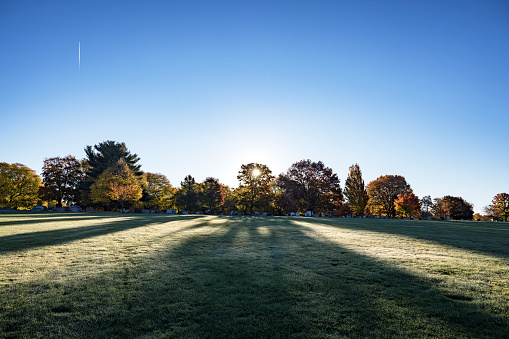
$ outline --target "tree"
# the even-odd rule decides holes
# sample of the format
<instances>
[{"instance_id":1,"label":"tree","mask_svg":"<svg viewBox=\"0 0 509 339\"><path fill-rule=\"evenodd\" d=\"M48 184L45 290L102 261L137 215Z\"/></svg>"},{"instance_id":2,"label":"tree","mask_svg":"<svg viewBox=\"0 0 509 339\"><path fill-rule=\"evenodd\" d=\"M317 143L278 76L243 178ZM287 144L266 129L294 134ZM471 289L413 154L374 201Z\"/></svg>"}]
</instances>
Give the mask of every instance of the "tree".
<instances>
[{"instance_id":1,"label":"tree","mask_svg":"<svg viewBox=\"0 0 509 339\"><path fill-rule=\"evenodd\" d=\"M400 194L395 201L395 208L398 213L405 217L409 217L418 214L421 208L419 198L412 192L408 192L410 193Z\"/></svg>"},{"instance_id":2,"label":"tree","mask_svg":"<svg viewBox=\"0 0 509 339\"><path fill-rule=\"evenodd\" d=\"M174 205L174 197L176 190L170 183L170 182L165 175L147 172L146 175L146 183L148 196L148 200L144 203L146 207L154 210L162 210L170 208Z\"/></svg>"},{"instance_id":3,"label":"tree","mask_svg":"<svg viewBox=\"0 0 509 339\"><path fill-rule=\"evenodd\" d=\"M479 213L476 213L473 215L473 219L477 221L485 221L486 219L487 218Z\"/></svg>"},{"instance_id":4,"label":"tree","mask_svg":"<svg viewBox=\"0 0 509 339\"><path fill-rule=\"evenodd\" d=\"M232 189L228 186L227 185L223 185L222 187L222 191L224 195L224 203L222 207L222 211L226 214L230 213L232 211L236 211L239 200L238 190L236 189Z\"/></svg>"},{"instance_id":5,"label":"tree","mask_svg":"<svg viewBox=\"0 0 509 339\"><path fill-rule=\"evenodd\" d=\"M92 201L100 204L119 203L121 204L121 209L124 210L124 204L129 202L133 203L141 199L142 195L142 188L139 180L123 159L119 159L115 165L108 168L100 175L91 187L91 195Z\"/></svg>"},{"instance_id":6,"label":"tree","mask_svg":"<svg viewBox=\"0 0 509 339\"><path fill-rule=\"evenodd\" d=\"M142 176L141 166L137 162L141 159L135 154L131 154L124 142L117 143L119 142L108 140L93 146L86 146L85 151L89 168L87 173L90 178L95 179L99 177L105 170L112 166L116 165L119 160L123 159L136 176Z\"/></svg>"},{"instance_id":7,"label":"tree","mask_svg":"<svg viewBox=\"0 0 509 339\"><path fill-rule=\"evenodd\" d=\"M3 162L0 165L0 206L9 207L16 209L20 208L29 209L35 206L38 200L38 192L41 185L42 187L42 180L35 172L35 171L22 164L17 163L11 164Z\"/></svg>"},{"instance_id":8,"label":"tree","mask_svg":"<svg viewBox=\"0 0 509 339\"><path fill-rule=\"evenodd\" d=\"M80 189L82 193L84 202L86 205L88 203L91 186L106 169L116 165L119 160L123 159L134 174L136 176L141 180L143 173L140 166L137 162L141 159L135 154L131 154L124 143L108 140L93 146L86 146L85 150L87 167L86 172L87 177L80 185Z\"/></svg>"},{"instance_id":9,"label":"tree","mask_svg":"<svg viewBox=\"0 0 509 339\"><path fill-rule=\"evenodd\" d=\"M309 210L317 213L321 212L328 213L334 210L338 210L343 205L343 196L339 180L337 174L333 173L332 169L325 166L322 161L314 162L308 159L297 162L292 165L285 174L281 174L278 178L278 185L288 197L297 207L300 212L304 212Z\"/></svg>"},{"instance_id":10,"label":"tree","mask_svg":"<svg viewBox=\"0 0 509 339\"><path fill-rule=\"evenodd\" d=\"M199 207L198 203L199 199L200 189L199 185L191 175L185 177L183 182L181 182L181 187L177 191L175 198L175 202L178 209L180 210L197 211Z\"/></svg>"},{"instance_id":11,"label":"tree","mask_svg":"<svg viewBox=\"0 0 509 339\"><path fill-rule=\"evenodd\" d=\"M394 202L400 194L403 194L411 192L410 186L406 181L404 177L397 175L384 175L372 181L368 184L367 191L370 198L369 204L371 205L370 209L386 214L389 217L394 217L396 213Z\"/></svg>"},{"instance_id":12,"label":"tree","mask_svg":"<svg viewBox=\"0 0 509 339\"><path fill-rule=\"evenodd\" d=\"M347 199L349 204L354 212L358 215L364 214L365 209L369 199L367 192L364 185L364 181L362 178L362 173L358 164L350 166L348 176L345 182L344 194Z\"/></svg>"},{"instance_id":13,"label":"tree","mask_svg":"<svg viewBox=\"0 0 509 339\"><path fill-rule=\"evenodd\" d=\"M255 212L255 209L259 211L268 209L270 205L272 189L271 184L274 178L272 175L272 171L265 165L256 163L252 163L248 164L243 164L237 178L240 182L239 187L239 194L240 202L245 208L246 212L251 213Z\"/></svg>"},{"instance_id":14,"label":"tree","mask_svg":"<svg viewBox=\"0 0 509 339\"><path fill-rule=\"evenodd\" d=\"M223 186L220 184L218 179L210 177L207 177L203 183L201 184L200 205L203 211L219 212L222 208L225 201L225 195L223 191Z\"/></svg>"},{"instance_id":15,"label":"tree","mask_svg":"<svg viewBox=\"0 0 509 339\"><path fill-rule=\"evenodd\" d=\"M422 210L421 209L421 214L425 217L429 216L429 209L432 207L433 203L431 196L427 195L429 196L424 196L420 201L421 206Z\"/></svg>"},{"instance_id":16,"label":"tree","mask_svg":"<svg viewBox=\"0 0 509 339\"><path fill-rule=\"evenodd\" d=\"M484 212L487 219L491 219L494 218L497 213L496 209L495 208L491 203L490 205L488 205L483 208L483 212Z\"/></svg>"},{"instance_id":17,"label":"tree","mask_svg":"<svg viewBox=\"0 0 509 339\"><path fill-rule=\"evenodd\" d=\"M459 197L447 196L442 197L442 201L446 208L449 213L449 216L453 219L457 220L462 219L470 220L473 216L473 207L470 203L466 202L463 198Z\"/></svg>"},{"instance_id":18,"label":"tree","mask_svg":"<svg viewBox=\"0 0 509 339\"><path fill-rule=\"evenodd\" d=\"M509 219L509 194L505 193L500 193L496 195L495 195L493 199L492 200L492 204L494 211L494 216L495 216L502 219L502 220L506 219L505 220Z\"/></svg>"},{"instance_id":19,"label":"tree","mask_svg":"<svg viewBox=\"0 0 509 339\"><path fill-rule=\"evenodd\" d=\"M278 178L275 182L273 186L273 198L275 206L275 210L279 215L284 214L289 214L299 210L296 200L291 197L288 191L286 191L282 184L282 181L278 180L281 178Z\"/></svg>"},{"instance_id":20,"label":"tree","mask_svg":"<svg viewBox=\"0 0 509 339\"><path fill-rule=\"evenodd\" d=\"M42 190L45 200L57 200L57 206L62 206L62 202L69 204L79 201L79 183L85 179L85 173L82 161L77 160L74 156L69 155L63 158L59 157L50 158L44 160L42 175L45 188Z\"/></svg>"},{"instance_id":21,"label":"tree","mask_svg":"<svg viewBox=\"0 0 509 339\"><path fill-rule=\"evenodd\" d=\"M124 203L130 201L138 201L141 197L141 187L135 184L130 184L115 182L109 182L109 189L104 193L113 201L117 201L121 203L121 210L124 210Z\"/></svg>"},{"instance_id":22,"label":"tree","mask_svg":"<svg viewBox=\"0 0 509 339\"><path fill-rule=\"evenodd\" d=\"M448 207L443 199L444 198L435 198L434 201L433 205L431 207L432 212L435 218L444 218L450 214Z\"/></svg>"}]
</instances>

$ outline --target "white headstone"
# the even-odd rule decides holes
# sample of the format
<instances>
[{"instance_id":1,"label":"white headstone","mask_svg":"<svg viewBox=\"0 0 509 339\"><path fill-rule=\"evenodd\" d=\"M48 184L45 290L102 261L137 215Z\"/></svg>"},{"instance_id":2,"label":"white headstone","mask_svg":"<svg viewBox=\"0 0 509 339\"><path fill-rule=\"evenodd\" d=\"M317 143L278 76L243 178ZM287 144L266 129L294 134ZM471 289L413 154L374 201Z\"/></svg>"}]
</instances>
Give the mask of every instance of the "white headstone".
<instances>
[{"instance_id":1,"label":"white headstone","mask_svg":"<svg viewBox=\"0 0 509 339\"><path fill-rule=\"evenodd\" d=\"M311 217L312 216L312 212L311 211L307 211L306 213L305 211L305 216L307 217Z\"/></svg>"},{"instance_id":2,"label":"white headstone","mask_svg":"<svg viewBox=\"0 0 509 339\"><path fill-rule=\"evenodd\" d=\"M290 212L290 216L295 216L296 215L295 212Z\"/></svg>"},{"instance_id":3,"label":"white headstone","mask_svg":"<svg viewBox=\"0 0 509 339\"><path fill-rule=\"evenodd\" d=\"M300 214L301 213L297 212L296 211L295 216L300 216Z\"/></svg>"}]
</instances>

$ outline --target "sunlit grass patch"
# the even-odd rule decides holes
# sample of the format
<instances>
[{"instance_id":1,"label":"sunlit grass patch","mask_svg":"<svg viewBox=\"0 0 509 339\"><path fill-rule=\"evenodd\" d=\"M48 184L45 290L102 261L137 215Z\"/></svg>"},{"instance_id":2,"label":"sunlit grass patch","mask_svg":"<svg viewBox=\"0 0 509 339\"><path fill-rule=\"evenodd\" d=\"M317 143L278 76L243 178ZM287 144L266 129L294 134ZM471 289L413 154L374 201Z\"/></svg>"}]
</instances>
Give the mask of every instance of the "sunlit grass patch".
<instances>
[{"instance_id":1,"label":"sunlit grass patch","mask_svg":"<svg viewBox=\"0 0 509 339\"><path fill-rule=\"evenodd\" d=\"M494 228L488 223L446 223L418 221L314 218L215 216L122 215L108 214L78 215L42 213L40 214L0 214L0 336L11 337L292 337L507 337L509 322L509 256L507 227Z\"/></svg>"}]
</instances>

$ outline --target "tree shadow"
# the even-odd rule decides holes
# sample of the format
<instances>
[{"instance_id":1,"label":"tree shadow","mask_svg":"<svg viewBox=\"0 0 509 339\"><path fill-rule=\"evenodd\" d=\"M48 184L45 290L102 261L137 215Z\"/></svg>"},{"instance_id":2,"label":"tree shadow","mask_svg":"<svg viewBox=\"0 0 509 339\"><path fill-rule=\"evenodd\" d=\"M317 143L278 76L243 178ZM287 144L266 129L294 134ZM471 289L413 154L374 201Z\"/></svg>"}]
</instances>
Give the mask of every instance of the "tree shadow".
<instances>
[{"instance_id":1,"label":"tree shadow","mask_svg":"<svg viewBox=\"0 0 509 339\"><path fill-rule=\"evenodd\" d=\"M497 225L464 221L401 220L395 219L372 219L342 218L320 221L325 223L329 226L358 231L366 231L405 236L416 239L428 241L470 251L474 251L496 257L505 259L509 258L509 225Z\"/></svg>"},{"instance_id":2,"label":"tree shadow","mask_svg":"<svg viewBox=\"0 0 509 339\"><path fill-rule=\"evenodd\" d=\"M140 215L136 216L120 215L116 215L108 216L109 221L94 225L85 226L83 225L75 227L48 230L9 235L0 237L0 254L62 244L71 242L105 235L137 228L144 227L164 222L171 225L172 222L177 223L183 220L191 220L204 217L200 216L144 216ZM74 222L74 221L91 220L88 218L82 218L76 217L68 220ZM60 219L53 220L63 222L66 220ZM97 219L104 219L104 217L97 217Z\"/></svg>"},{"instance_id":3,"label":"tree shadow","mask_svg":"<svg viewBox=\"0 0 509 339\"><path fill-rule=\"evenodd\" d=\"M210 220L189 226L188 230L196 231L205 226L214 228L212 232L193 232L175 245L160 239L167 247L147 258L133 257L116 271L94 276L67 286L65 291L52 302L63 307L51 309L53 314L61 310L79 314L91 313L71 322L58 314L51 317L52 327L42 327L36 334L51 334L58 329L64 329L77 336L100 337L132 337L247 338L328 337L509 337L509 321L503 315L506 310L495 313L466 293L451 295L441 290L436 281L413 275L380 260L357 253L322 239L308 236L309 228L284 218L237 217L221 219L222 223L211 225ZM113 230L123 226L112 225Z\"/></svg>"},{"instance_id":4,"label":"tree shadow","mask_svg":"<svg viewBox=\"0 0 509 339\"><path fill-rule=\"evenodd\" d=\"M58 222L67 221L71 219L77 221L86 220L101 219L113 216L109 215L103 214L98 215L81 213L61 212L45 212L41 213L27 212L20 212L16 213L4 213L0 214L0 227L5 226L23 225L30 224L36 224ZM3 217L15 218L15 220L5 220Z\"/></svg>"},{"instance_id":5,"label":"tree shadow","mask_svg":"<svg viewBox=\"0 0 509 339\"><path fill-rule=\"evenodd\" d=\"M47 289L54 288L52 301L43 293L32 293L35 287L27 283L21 288L31 292L32 298L40 298L40 306L20 310L39 320L25 330L28 336L117 337L249 338L326 337L509 337L509 320L503 316L507 309L495 312L467 293L450 294L440 289L437 281L413 275L387 263L358 253L308 234L312 228L297 224L287 218L223 217L218 224L210 223L217 217L190 217L199 222L180 230L191 232L176 244L160 238L163 248L147 257L132 257L116 270L69 283L65 286L54 287L48 282L40 282ZM138 224L122 225L121 221L113 222L107 227L93 227L91 233L66 234L76 240L142 226L162 221L148 218ZM6 315L13 318L0 332L19 334L21 323L17 322L12 307ZM51 237L40 246L58 243L58 232L39 235ZM203 227L212 228L210 232L197 232ZM173 220L193 220L187 216Z\"/></svg>"}]
</instances>

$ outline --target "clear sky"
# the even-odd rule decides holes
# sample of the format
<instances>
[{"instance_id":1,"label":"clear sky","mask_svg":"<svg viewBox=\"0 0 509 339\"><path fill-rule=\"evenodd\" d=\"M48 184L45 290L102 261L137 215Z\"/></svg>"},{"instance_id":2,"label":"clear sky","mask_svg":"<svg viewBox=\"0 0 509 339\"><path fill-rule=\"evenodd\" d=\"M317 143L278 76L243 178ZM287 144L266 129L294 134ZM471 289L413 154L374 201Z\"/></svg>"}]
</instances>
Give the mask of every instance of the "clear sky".
<instances>
[{"instance_id":1,"label":"clear sky","mask_svg":"<svg viewBox=\"0 0 509 339\"><path fill-rule=\"evenodd\" d=\"M351 164L359 163L366 184L383 174L403 175L418 196L460 196L472 203L478 213L497 193L509 192L509 2L504 0L454 1L158 1L40 1L0 0L0 162L22 163L40 173L44 158L71 155L84 159L84 147L108 140L125 142L130 151L140 156L143 171L165 174L176 187L190 173L200 182L210 175L235 188L238 184L236 177L241 165L253 162L264 163L277 175L299 160L322 161L337 173L343 186Z\"/></svg>"}]
</instances>

